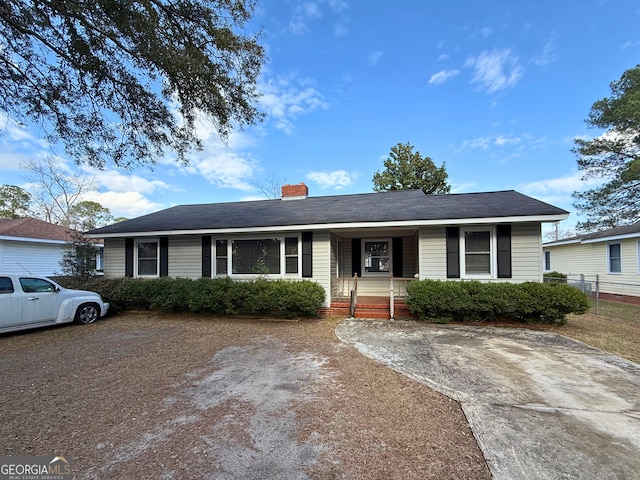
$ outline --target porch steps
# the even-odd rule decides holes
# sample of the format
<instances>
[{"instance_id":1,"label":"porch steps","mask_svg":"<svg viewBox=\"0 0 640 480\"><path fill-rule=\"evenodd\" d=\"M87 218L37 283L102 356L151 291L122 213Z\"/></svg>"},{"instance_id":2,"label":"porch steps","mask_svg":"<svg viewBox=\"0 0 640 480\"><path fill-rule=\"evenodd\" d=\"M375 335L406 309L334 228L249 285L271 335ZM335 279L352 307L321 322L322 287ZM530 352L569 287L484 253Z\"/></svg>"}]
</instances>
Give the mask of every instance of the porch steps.
<instances>
[{"instance_id":1,"label":"porch steps","mask_svg":"<svg viewBox=\"0 0 640 480\"><path fill-rule=\"evenodd\" d=\"M355 313L355 318L390 319L389 297L362 297L358 298ZM327 315L350 316L350 303L348 298L343 299L335 299L329 308L324 311ZM410 318L415 318L408 309L403 299L396 299L394 303L394 315L395 319Z\"/></svg>"}]
</instances>

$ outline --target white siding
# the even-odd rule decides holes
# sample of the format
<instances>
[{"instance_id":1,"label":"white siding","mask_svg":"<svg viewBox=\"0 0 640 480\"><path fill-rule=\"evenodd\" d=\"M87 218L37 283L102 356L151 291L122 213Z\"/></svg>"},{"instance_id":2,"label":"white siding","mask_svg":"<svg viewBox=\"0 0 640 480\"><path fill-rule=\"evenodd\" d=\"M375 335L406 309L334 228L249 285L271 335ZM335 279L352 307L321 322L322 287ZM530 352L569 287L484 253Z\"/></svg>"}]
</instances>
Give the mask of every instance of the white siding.
<instances>
[{"instance_id":1,"label":"white siding","mask_svg":"<svg viewBox=\"0 0 640 480\"><path fill-rule=\"evenodd\" d=\"M512 255L512 278L502 279L492 279L492 281L521 282L528 281L542 281L542 257L540 224L536 222L512 225L511 239ZM425 279L447 280L446 247L446 227L434 227L432 228L421 228L419 232L419 246L420 278Z\"/></svg>"},{"instance_id":2,"label":"white siding","mask_svg":"<svg viewBox=\"0 0 640 480\"><path fill-rule=\"evenodd\" d=\"M62 270L60 263L64 254L65 244L57 244L33 242L24 242L5 240L0 241L0 272L7 273L31 274L35 275L54 276L60 274Z\"/></svg>"},{"instance_id":3,"label":"white siding","mask_svg":"<svg viewBox=\"0 0 640 480\"><path fill-rule=\"evenodd\" d=\"M446 231L445 227L435 227L431 228L421 228L419 231L419 246L420 278L424 279L447 280L446 247Z\"/></svg>"},{"instance_id":4,"label":"white siding","mask_svg":"<svg viewBox=\"0 0 640 480\"><path fill-rule=\"evenodd\" d=\"M550 270L573 276L583 274L590 280L594 280L597 274L601 283L600 290L605 293L613 293L640 296L639 249L639 238L632 238L611 242L621 244L621 273L607 273L607 261L608 257L607 248L608 242L587 243L552 246L545 246L544 250L550 252ZM615 283L637 285L633 286L614 285Z\"/></svg>"},{"instance_id":5,"label":"white siding","mask_svg":"<svg viewBox=\"0 0 640 480\"><path fill-rule=\"evenodd\" d=\"M112 278L123 277L125 274L125 240L121 238L111 239L104 239L104 276L107 278Z\"/></svg>"},{"instance_id":6,"label":"white siding","mask_svg":"<svg viewBox=\"0 0 640 480\"><path fill-rule=\"evenodd\" d=\"M538 222L534 223L512 224L512 278L503 280L514 282L535 281L542 281L542 275L543 261L541 245L541 226Z\"/></svg>"},{"instance_id":7,"label":"white siding","mask_svg":"<svg viewBox=\"0 0 640 480\"><path fill-rule=\"evenodd\" d=\"M183 236L169 237L168 242L168 276L173 277L200 278L202 274L202 236Z\"/></svg>"},{"instance_id":8,"label":"white siding","mask_svg":"<svg viewBox=\"0 0 640 480\"><path fill-rule=\"evenodd\" d=\"M329 307L331 299L331 248L330 235L328 231L314 231L313 236L312 261L313 261L313 280L320 284L325 289L326 295L323 306Z\"/></svg>"}]
</instances>

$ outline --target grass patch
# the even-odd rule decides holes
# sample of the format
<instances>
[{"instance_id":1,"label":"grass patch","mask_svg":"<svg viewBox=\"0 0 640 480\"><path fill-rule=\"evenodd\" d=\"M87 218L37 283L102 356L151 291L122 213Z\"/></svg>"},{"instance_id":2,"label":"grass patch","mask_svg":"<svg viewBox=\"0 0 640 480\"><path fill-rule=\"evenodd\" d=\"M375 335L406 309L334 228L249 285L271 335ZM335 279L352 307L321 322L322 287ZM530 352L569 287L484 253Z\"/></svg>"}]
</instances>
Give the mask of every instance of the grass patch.
<instances>
[{"instance_id":1,"label":"grass patch","mask_svg":"<svg viewBox=\"0 0 640 480\"><path fill-rule=\"evenodd\" d=\"M551 326L550 330L581 341L595 347L622 357L640 364L640 307L638 306L600 300L599 305L599 314L595 315L595 301L590 312L582 315L568 315L567 324L559 328Z\"/></svg>"}]
</instances>

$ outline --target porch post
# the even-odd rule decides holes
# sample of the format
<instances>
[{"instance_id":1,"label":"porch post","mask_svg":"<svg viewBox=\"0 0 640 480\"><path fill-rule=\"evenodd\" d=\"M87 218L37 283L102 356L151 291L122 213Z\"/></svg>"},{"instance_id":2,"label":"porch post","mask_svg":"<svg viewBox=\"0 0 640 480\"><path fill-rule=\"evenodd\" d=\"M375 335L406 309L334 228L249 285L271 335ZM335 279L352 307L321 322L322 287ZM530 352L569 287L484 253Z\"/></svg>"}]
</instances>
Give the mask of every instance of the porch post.
<instances>
[{"instance_id":1,"label":"porch post","mask_svg":"<svg viewBox=\"0 0 640 480\"><path fill-rule=\"evenodd\" d=\"M390 320L394 320L394 303L395 305L394 298L394 278L393 274L390 274Z\"/></svg>"}]
</instances>

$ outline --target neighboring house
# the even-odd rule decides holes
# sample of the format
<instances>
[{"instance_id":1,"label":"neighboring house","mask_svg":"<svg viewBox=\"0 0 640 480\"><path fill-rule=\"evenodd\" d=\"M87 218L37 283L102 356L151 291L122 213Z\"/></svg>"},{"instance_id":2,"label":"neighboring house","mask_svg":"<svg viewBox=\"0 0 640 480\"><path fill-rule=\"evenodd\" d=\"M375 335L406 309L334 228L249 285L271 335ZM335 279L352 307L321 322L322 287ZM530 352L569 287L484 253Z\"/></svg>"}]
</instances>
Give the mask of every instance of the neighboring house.
<instances>
[{"instance_id":1,"label":"neighboring house","mask_svg":"<svg viewBox=\"0 0 640 480\"><path fill-rule=\"evenodd\" d=\"M348 296L353 275L357 273L359 295L389 295L390 278L409 280L416 276L422 279L476 279L484 281L542 281L541 223L566 219L569 212L513 191L465 194L426 195L420 190L317 197L309 197L306 184L282 186L282 199L178 206L88 232L86 236L104 238L105 252L105 276L110 277L205 277L228 276L234 279L251 279L267 273L267 278L308 279L318 282L327 292L326 307L335 298Z\"/></svg>"},{"instance_id":2,"label":"neighboring house","mask_svg":"<svg viewBox=\"0 0 640 480\"><path fill-rule=\"evenodd\" d=\"M61 267L60 263L63 257L66 245L73 240L73 230L62 226L53 224L29 217L14 219L0 219L0 272L51 276L61 274ZM98 259L98 269L102 260Z\"/></svg>"},{"instance_id":3,"label":"neighboring house","mask_svg":"<svg viewBox=\"0 0 640 480\"><path fill-rule=\"evenodd\" d=\"M593 280L594 275L599 275L600 285L600 292L616 294L640 296L640 221L632 225L619 227L599 232L559 240L543 244L544 256L544 270L557 272L570 275L578 275L583 274Z\"/></svg>"}]
</instances>

